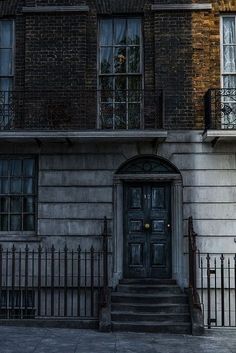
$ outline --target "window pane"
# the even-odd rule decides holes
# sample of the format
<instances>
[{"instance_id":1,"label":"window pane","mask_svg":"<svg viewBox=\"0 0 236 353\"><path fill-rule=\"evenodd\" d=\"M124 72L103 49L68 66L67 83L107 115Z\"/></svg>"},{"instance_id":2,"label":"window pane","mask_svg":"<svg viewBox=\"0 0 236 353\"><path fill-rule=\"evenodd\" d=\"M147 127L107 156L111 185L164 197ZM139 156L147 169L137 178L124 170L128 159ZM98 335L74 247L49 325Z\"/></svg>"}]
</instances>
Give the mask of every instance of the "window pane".
<instances>
[{"instance_id":1,"label":"window pane","mask_svg":"<svg viewBox=\"0 0 236 353\"><path fill-rule=\"evenodd\" d=\"M20 160L11 160L10 163L10 175L13 176L19 176L19 178L22 174L22 161Z\"/></svg>"},{"instance_id":2,"label":"window pane","mask_svg":"<svg viewBox=\"0 0 236 353\"><path fill-rule=\"evenodd\" d=\"M29 178L28 178L24 180L23 183L23 193L26 194L32 194L33 192L33 179Z\"/></svg>"},{"instance_id":3,"label":"window pane","mask_svg":"<svg viewBox=\"0 0 236 353\"><path fill-rule=\"evenodd\" d=\"M113 101L113 78L111 77L102 77L100 81L101 95L101 102L105 102L110 103Z\"/></svg>"},{"instance_id":4,"label":"window pane","mask_svg":"<svg viewBox=\"0 0 236 353\"><path fill-rule=\"evenodd\" d=\"M140 104L129 104L129 115L128 113L129 119L129 128L134 128L132 129L139 128L140 128Z\"/></svg>"},{"instance_id":5,"label":"window pane","mask_svg":"<svg viewBox=\"0 0 236 353\"><path fill-rule=\"evenodd\" d=\"M116 104L115 107L115 127L119 129L126 129L126 104Z\"/></svg>"},{"instance_id":6,"label":"window pane","mask_svg":"<svg viewBox=\"0 0 236 353\"><path fill-rule=\"evenodd\" d=\"M235 37L235 18L231 17L227 17L229 18L223 18L223 43L226 44L236 44Z\"/></svg>"},{"instance_id":7,"label":"window pane","mask_svg":"<svg viewBox=\"0 0 236 353\"><path fill-rule=\"evenodd\" d=\"M12 50L10 49L0 49L0 75L3 76L8 76L13 74L12 59Z\"/></svg>"},{"instance_id":8,"label":"window pane","mask_svg":"<svg viewBox=\"0 0 236 353\"><path fill-rule=\"evenodd\" d=\"M10 218L10 230L13 231L20 231L22 230L22 226L21 217L20 215L11 215Z\"/></svg>"},{"instance_id":9,"label":"window pane","mask_svg":"<svg viewBox=\"0 0 236 353\"><path fill-rule=\"evenodd\" d=\"M12 48L13 44L13 21L9 21L3 20L4 21L0 21L0 47L3 48Z\"/></svg>"},{"instance_id":10,"label":"window pane","mask_svg":"<svg viewBox=\"0 0 236 353\"><path fill-rule=\"evenodd\" d=\"M4 213L8 212L8 198L6 197L1 197L0 200L0 212L3 213Z\"/></svg>"},{"instance_id":11,"label":"window pane","mask_svg":"<svg viewBox=\"0 0 236 353\"><path fill-rule=\"evenodd\" d=\"M112 52L113 54L112 47L101 48L101 67L100 69L102 74L108 74L113 72L113 57Z\"/></svg>"},{"instance_id":12,"label":"window pane","mask_svg":"<svg viewBox=\"0 0 236 353\"><path fill-rule=\"evenodd\" d=\"M236 75L227 75L223 77L224 87L227 88L236 88Z\"/></svg>"},{"instance_id":13,"label":"window pane","mask_svg":"<svg viewBox=\"0 0 236 353\"><path fill-rule=\"evenodd\" d=\"M7 231L8 229L8 216L6 215L0 215L0 230L3 231Z\"/></svg>"},{"instance_id":14,"label":"window pane","mask_svg":"<svg viewBox=\"0 0 236 353\"><path fill-rule=\"evenodd\" d=\"M115 79L115 101L118 102L126 102L126 84L127 80L125 76L117 76Z\"/></svg>"},{"instance_id":15,"label":"window pane","mask_svg":"<svg viewBox=\"0 0 236 353\"><path fill-rule=\"evenodd\" d=\"M139 45L140 43L140 37L141 27L141 23L140 19L129 19L128 22L128 39L127 37L128 44L135 45Z\"/></svg>"},{"instance_id":16,"label":"window pane","mask_svg":"<svg viewBox=\"0 0 236 353\"><path fill-rule=\"evenodd\" d=\"M8 161L6 160L0 160L0 176L8 176Z\"/></svg>"},{"instance_id":17,"label":"window pane","mask_svg":"<svg viewBox=\"0 0 236 353\"><path fill-rule=\"evenodd\" d=\"M126 73L126 63L127 59L126 54L126 48L124 47L118 47L120 48L115 48L114 65L115 74L116 73Z\"/></svg>"},{"instance_id":18,"label":"window pane","mask_svg":"<svg viewBox=\"0 0 236 353\"><path fill-rule=\"evenodd\" d=\"M35 165L34 160L30 159L25 159L27 160L23 160L23 175L26 176L30 177L34 176L34 167Z\"/></svg>"},{"instance_id":19,"label":"window pane","mask_svg":"<svg viewBox=\"0 0 236 353\"><path fill-rule=\"evenodd\" d=\"M14 81L10 78L0 78L0 91L2 92L7 92L12 90L12 83ZM7 94L5 93L4 96L1 96L1 103L7 103L9 100L9 96L8 92Z\"/></svg>"},{"instance_id":20,"label":"window pane","mask_svg":"<svg viewBox=\"0 0 236 353\"><path fill-rule=\"evenodd\" d=\"M112 20L101 20L100 25L100 45L112 45L112 39L113 33L112 24Z\"/></svg>"},{"instance_id":21,"label":"window pane","mask_svg":"<svg viewBox=\"0 0 236 353\"><path fill-rule=\"evenodd\" d=\"M32 215L24 215L23 220L23 226L25 231L33 231L34 229L34 216Z\"/></svg>"},{"instance_id":22,"label":"window pane","mask_svg":"<svg viewBox=\"0 0 236 353\"><path fill-rule=\"evenodd\" d=\"M138 47L130 47L128 51L128 69L129 73L139 73L140 71L140 48Z\"/></svg>"},{"instance_id":23,"label":"window pane","mask_svg":"<svg viewBox=\"0 0 236 353\"><path fill-rule=\"evenodd\" d=\"M234 46L226 45L228 46L224 46L223 51L224 68L224 72L235 72L236 70L236 47Z\"/></svg>"},{"instance_id":24,"label":"window pane","mask_svg":"<svg viewBox=\"0 0 236 353\"><path fill-rule=\"evenodd\" d=\"M19 197L12 197L11 200L11 213L21 213L22 209L22 199Z\"/></svg>"},{"instance_id":25,"label":"window pane","mask_svg":"<svg viewBox=\"0 0 236 353\"><path fill-rule=\"evenodd\" d=\"M101 104L101 115L100 113L101 124L102 128L107 129L112 129L113 127L113 105L111 104Z\"/></svg>"},{"instance_id":26,"label":"window pane","mask_svg":"<svg viewBox=\"0 0 236 353\"><path fill-rule=\"evenodd\" d=\"M0 192L1 194L5 194L9 193L9 180L6 178L1 178L0 181Z\"/></svg>"},{"instance_id":27,"label":"window pane","mask_svg":"<svg viewBox=\"0 0 236 353\"><path fill-rule=\"evenodd\" d=\"M141 90L142 86L141 88L141 76L137 75L138 76L132 76L128 78L128 89L132 91L132 90L134 91L139 90L137 91Z\"/></svg>"},{"instance_id":28,"label":"window pane","mask_svg":"<svg viewBox=\"0 0 236 353\"><path fill-rule=\"evenodd\" d=\"M22 184L21 179L13 178L11 180L11 193L16 194L18 194L22 192Z\"/></svg>"},{"instance_id":29,"label":"window pane","mask_svg":"<svg viewBox=\"0 0 236 353\"><path fill-rule=\"evenodd\" d=\"M24 197L23 200L23 212L26 213L33 213L35 212L35 208L34 199L33 197Z\"/></svg>"},{"instance_id":30,"label":"window pane","mask_svg":"<svg viewBox=\"0 0 236 353\"><path fill-rule=\"evenodd\" d=\"M115 41L115 44L118 45L122 45L126 44L126 19L115 19L114 22Z\"/></svg>"}]
</instances>

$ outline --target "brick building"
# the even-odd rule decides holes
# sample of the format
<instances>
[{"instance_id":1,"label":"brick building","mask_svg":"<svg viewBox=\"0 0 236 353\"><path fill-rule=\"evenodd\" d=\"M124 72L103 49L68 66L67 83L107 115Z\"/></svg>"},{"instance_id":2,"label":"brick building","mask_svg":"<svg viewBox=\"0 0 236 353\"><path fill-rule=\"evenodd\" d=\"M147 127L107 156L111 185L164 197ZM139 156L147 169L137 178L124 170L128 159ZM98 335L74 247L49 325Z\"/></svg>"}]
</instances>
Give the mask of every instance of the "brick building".
<instances>
[{"instance_id":1,"label":"brick building","mask_svg":"<svg viewBox=\"0 0 236 353\"><path fill-rule=\"evenodd\" d=\"M103 218L107 217L111 251L110 282L114 289L123 280L112 300L122 304L122 291L134 291L134 296L143 294L140 287L144 283L158 295L159 286L169 285L170 297L176 289L188 287L189 280L188 249L188 220L192 215L197 238L197 247L203 253L235 254L236 167L235 163L236 111L235 101L236 53L236 2L232 0L115 0L1 0L0 5L0 217L0 242L6 247L15 243L22 248L28 243L31 247L75 247L100 249ZM116 307L112 326L127 329L138 329L130 318L130 324L122 322L122 313ZM221 290L221 306L209 308L208 323L217 321L214 315L222 311L222 287L216 285L216 292ZM232 301L226 299L224 304L228 313L235 312ZM185 320L176 330L189 330L189 321ZM224 323L235 326L235 319L226 317ZM207 285L202 271L202 293ZM153 331L160 330L160 325L155 322ZM231 288L236 284L232 281L225 285Z\"/></svg>"}]
</instances>

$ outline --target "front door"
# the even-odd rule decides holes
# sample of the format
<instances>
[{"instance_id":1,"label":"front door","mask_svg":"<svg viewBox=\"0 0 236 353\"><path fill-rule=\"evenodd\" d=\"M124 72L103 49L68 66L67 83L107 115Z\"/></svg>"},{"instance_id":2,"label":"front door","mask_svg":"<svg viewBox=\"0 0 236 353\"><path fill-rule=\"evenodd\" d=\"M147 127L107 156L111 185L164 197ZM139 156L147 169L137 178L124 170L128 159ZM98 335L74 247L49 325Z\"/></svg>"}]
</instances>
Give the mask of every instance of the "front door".
<instances>
[{"instance_id":1,"label":"front door","mask_svg":"<svg viewBox=\"0 0 236 353\"><path fill-rule=\"evenodd\" d=\"M171 238L170 215L170 184L164 183L128 183L125 185L124 202L124 232L125 236L124 247L124 273L125 277L134 278L155 277L154 278L171 278Z\"/></svg>"}]
</instances>

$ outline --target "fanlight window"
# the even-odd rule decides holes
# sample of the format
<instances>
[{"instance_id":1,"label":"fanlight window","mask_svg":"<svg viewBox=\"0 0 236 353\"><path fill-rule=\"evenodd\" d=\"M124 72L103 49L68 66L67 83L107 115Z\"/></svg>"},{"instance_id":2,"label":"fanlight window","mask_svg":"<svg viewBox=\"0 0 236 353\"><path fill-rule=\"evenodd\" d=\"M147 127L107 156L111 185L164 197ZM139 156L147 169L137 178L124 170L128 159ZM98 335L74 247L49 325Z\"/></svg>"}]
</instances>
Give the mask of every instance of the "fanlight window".
<instances>
[{"instance_id":1,"label":"fanlight window","mask_svg":"<svg viewBox=\"0 0 236 353\"><path fill-rule=\"evenodd\" d=\"M179 174L179 172L177 168L162 158L154 156L149 156L144 155L146 156L136 157L126 162L120 167L116 173L117 174Z\"/></svg>"}]
</instances>

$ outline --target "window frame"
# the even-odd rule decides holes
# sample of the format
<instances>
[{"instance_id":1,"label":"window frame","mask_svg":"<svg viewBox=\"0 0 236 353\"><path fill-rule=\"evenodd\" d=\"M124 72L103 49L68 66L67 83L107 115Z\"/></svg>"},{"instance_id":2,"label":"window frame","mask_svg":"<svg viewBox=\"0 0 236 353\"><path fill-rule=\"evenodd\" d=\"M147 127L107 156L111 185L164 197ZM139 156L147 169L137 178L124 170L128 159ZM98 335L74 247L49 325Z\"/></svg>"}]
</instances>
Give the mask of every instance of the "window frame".
<instances>
[{"instance_id":1,"label":"window frame","mask_svg":"<svg viewBox=\"0 0 236 353\"><path fill-rule=\"evenodd\" d=\"M12 86L11 84L12 90L14 86L15 70L15 51L16 47L15 30L15 19L13 18L2 18L1 20L0 18L0 22L7 22L11 21L12 23L12 59L12 73L11 75L1 76L0 74L0 80L6 78L7 80L7 78L12 81ZM0 47L0 51L2 49L5 49ZM1 89L0 91L1 93Z\"/></svg>"},{"instance_id":2,"label":"window frame","mask_svg":"<svg viewBox=\"0 0 236 353\"><path fill-rule=\"evenodd\" d=\"M22 220L23 215L26 214L33 215L34 219L33 224L33 230L0 230L0 237L6 235L18 235L20 236L25 235L30 236L28 235L33 235L33 236L37 235L38 229L37 230L38 218L38 196L39 192L38 177L38 157L34 155L18 155L12 154L14 155L1 155L0 160L8 160L6 161L15 160L21 160L21 161L25 160L30 159L34 160L34 175L32 176L33 182L33 194L18 193L20 194L11 194L10 190L9 188L9 192L5 194L0 193L0 198L7 197L10 201L11 197L32 197L34 204L34 212L24 212L21 205L21 211L18 213L11 212L10 207L10 202L8 201L8 212L0 212L0 215L4 214L7 216L8 228L9 226L9 219L11 214L15 214L20 215ZM24 179L21 173L21 177L13 176L13 178L17 179ZM8 169L8 173L7 178L9 179L11 178L10 173L10 169ZM23 228L23 221L22 223L21 227ZM0 177L0 181L1 179L3 177ZM30 178L32 177L27 177ZM10 188L10 184L9 187Z\"/></svg>"},{"instance_id":3,"label":"window frame","mask_svg":"<svg viewBox=\"0 0 236 353\"><path fill-rule=\"evenodd\" d=\"M100 81L101 77L112 77L113 81L113 92L115 92L115 77L125 77L126 79L129 77L140 77L141 82L141 86L140 91L144 91L144 45L143 24L143 20L142 16L138 15L116 15L114 16L103 16L98 19L98 25L97 48L97 88L98 92L97 107L97 128L99 129L103 128L101 122L101 113L100 113L102 101L101 100L101 88ZM116 47L127 47L125 48L134 47L140 47L140 73L132 73L127 70L125 73L115 73L113 67L113 72L109 74L102 74L100 69L101 67L101 57L100 53L101 51L101 47L110 47L110 45L100 45L101 33L101 20L112 20L112 37L114 40L114 20L121 19L127 20L132 19L138 19L140 22L140 45L130 45L126 43L126 45L117 45L113 42L111 46L113 54ZM143 107L142 101L136 102L140 104L140 128L142 129L144 126L143 115L142 111ZM113 103L112 101L113 109L113 123L112 130L120 130L115 127L114 112L115 108L113 107L120 102L115 102L115 98L113 96ZM126 97L126 115L128 115L129 108L127 108L128 102ZM126 89L128 93L128 89L127 85L127 80L126 82ZM128 66L128 59L126 63L126 69ZM127 131L129 128L127 125L126 127ZM129 118L127 118L126 125ZM115 93L112 94L115 95Z\"/></svg>"}]
</instances>

